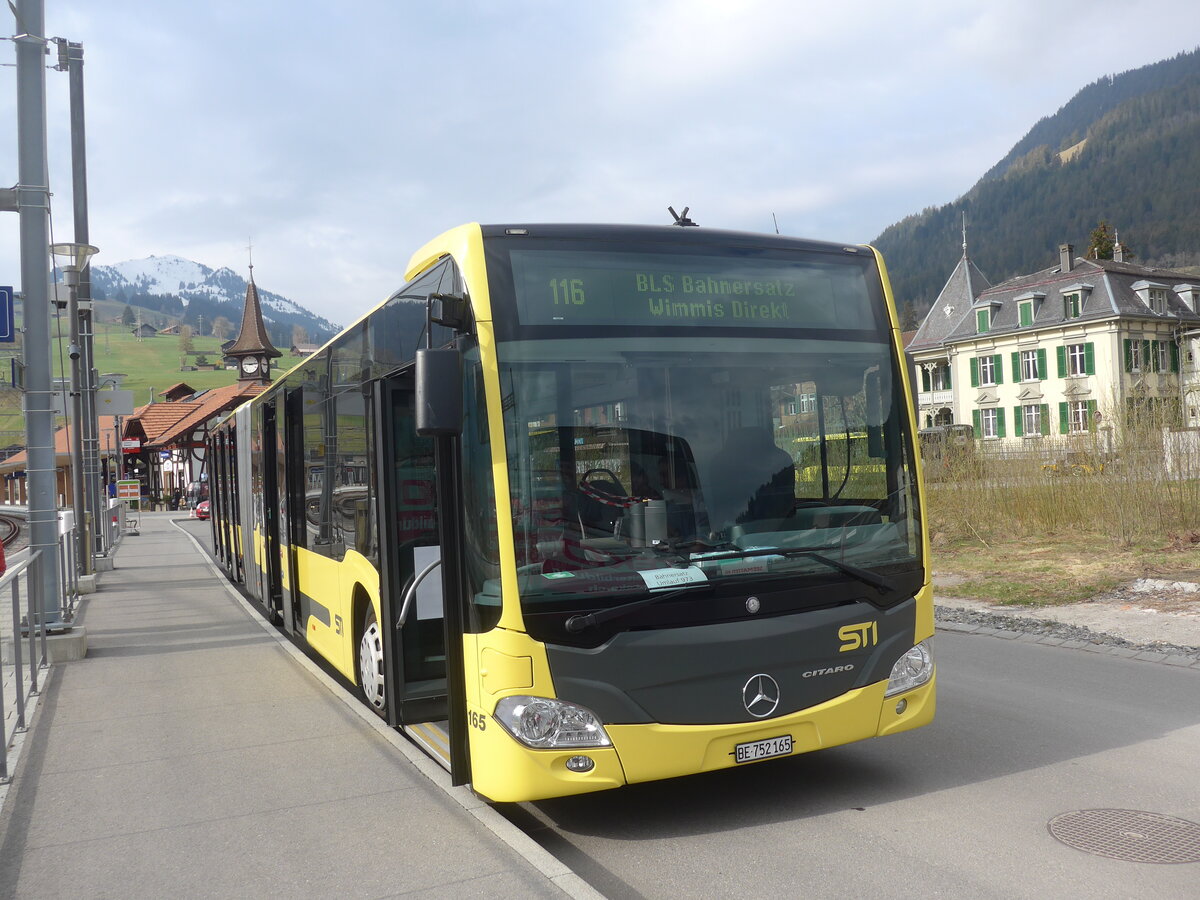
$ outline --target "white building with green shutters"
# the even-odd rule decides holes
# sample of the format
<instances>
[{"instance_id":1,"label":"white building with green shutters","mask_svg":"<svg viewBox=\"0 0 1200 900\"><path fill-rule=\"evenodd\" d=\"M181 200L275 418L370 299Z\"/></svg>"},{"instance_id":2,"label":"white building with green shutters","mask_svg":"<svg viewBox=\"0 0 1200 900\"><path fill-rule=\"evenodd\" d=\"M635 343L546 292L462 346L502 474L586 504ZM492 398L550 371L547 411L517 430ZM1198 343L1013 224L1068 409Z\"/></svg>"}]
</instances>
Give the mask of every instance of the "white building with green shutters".
<instances>
[{"instance_id":1,"label":"white building with green shutters","mask_svg":"<svg viewBox=\"0 0 1200 900\"><path fill-rule=\"evenodd\" d=\"M1155 421L1200 426L1200 371L1196 341L1200 331L1200 279L1123 262L1119 246L1115 261L1074 258L1072 245L1062 244L1058 266L991 286L968 257L964 241L964 255L907 349L916 371L918 421L922 427L962 423L972 425L977 438L1014 445L1052 435L1086 434L1102 423L1152 415Z\"/></svg>"}]
</instances>

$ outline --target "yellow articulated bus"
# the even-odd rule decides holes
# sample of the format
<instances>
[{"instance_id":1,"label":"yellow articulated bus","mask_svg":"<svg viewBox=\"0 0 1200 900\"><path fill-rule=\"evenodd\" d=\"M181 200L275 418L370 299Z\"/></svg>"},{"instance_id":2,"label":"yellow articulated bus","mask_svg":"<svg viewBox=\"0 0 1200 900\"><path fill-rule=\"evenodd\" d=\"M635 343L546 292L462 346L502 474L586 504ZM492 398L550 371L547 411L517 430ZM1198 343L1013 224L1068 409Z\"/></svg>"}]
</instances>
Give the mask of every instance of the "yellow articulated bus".
<instances>
[{"instance_id":1,"label":"yellow articulated bus","mask_svg":"<svg viewBox=\"0 0 1200 900\"><path fill-rule=\"evenodd\" d=\"M223 421L210 437L213 523L218 558L272 620L334 667L388 723L402 729L476 793L494 802L534 800L754 763L919 727L934 717L933 615L913 416L884 261L872 248L698 228L564 225L469 226L452 229L417 251L397 293Z\"/></svg>"}]
</instances>

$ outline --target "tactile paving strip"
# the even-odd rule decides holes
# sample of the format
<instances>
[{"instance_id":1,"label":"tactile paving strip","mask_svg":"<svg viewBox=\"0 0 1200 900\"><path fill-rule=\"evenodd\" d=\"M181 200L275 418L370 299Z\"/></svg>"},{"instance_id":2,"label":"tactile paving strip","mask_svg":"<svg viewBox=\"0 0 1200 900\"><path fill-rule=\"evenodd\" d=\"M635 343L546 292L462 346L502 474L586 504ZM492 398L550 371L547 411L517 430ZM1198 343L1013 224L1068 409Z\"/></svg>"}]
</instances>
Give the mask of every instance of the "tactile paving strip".
<instances>
[{"instance_id":1,"label":"tactile paving strip","mask_svg":"<svg viewBox=\"0 0 1200 900\"><path fill-rule=\"evenodd\" d=\"M1200 824L1186 820L1151 812L1119 809L1092 809L1063 813L1050 820L1048 827L1050 834L1062 843L1088 853L1126 861L1163 864L1200 862Z\"/></svg>"}]
</instances>

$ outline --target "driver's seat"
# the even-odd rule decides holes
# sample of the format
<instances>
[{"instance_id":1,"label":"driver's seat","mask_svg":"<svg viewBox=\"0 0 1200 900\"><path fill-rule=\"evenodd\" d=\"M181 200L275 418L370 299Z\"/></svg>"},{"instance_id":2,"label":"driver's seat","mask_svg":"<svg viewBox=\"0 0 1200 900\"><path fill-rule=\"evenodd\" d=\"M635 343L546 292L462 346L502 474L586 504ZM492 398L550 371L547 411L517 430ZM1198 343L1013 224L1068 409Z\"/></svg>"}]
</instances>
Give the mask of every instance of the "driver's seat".
<instances>
[{"instance_id":1,"label":"driver's seat","mask_svg":"<svg viewBox=\"0 0 1200 900\"><path fill-rule=\"evenodd\" d=\"M568 495L574 508L569 514L568 521L576 521L579 525L582 537L614 536L616 524L623 516L624 509L618 505L608 505L577 488ZM608 479L593 479L588 482L589 486L600 492L611 495L614 499L627 497L626 491L620 484Z\"/></svg>"}]
</instances>

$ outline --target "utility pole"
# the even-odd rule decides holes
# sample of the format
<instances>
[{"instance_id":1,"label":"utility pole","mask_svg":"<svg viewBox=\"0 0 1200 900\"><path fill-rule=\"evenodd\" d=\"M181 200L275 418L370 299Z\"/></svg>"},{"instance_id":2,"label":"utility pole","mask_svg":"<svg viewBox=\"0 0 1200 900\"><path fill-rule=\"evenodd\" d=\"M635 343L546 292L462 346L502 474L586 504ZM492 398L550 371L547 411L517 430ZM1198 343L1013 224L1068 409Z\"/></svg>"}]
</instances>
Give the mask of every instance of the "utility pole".
<instances>
[{"instance_id":1,"label":"utility pole","mask_svg":"<svg viewBox=\"0 0 1200 900\"><path fill-rule=\"evenodd\" d=\"M93 309L88 268L82 267L77 290L78 303L80 362L82 401L82 444L85 514L90 520L94 536L88 555L104 549L104 530L98 526L103 517L99 453L99 438L95 396L98 374L95 367ZM82 44L55 37L58 53L58 71L68 71L72 159L72 192L74 219L74 244L89 245L89 230ZM85 572L91 572L91 562L89 558Z\"/></svg>"},{"instance_id":2,"label":"utility pole","mask_svg":"<svg viewBox=\"0 0 1200 900\"><path fill-rule=\"evenodd\" d=\"M20 224L22 290L25 298L25 393L28 505L31 556L40 552L37 577L29 585L42 622L48 630L67 630L62 618L60 585L57 561L57 521L56 468L51 390L49 272L49 190L47 175L44 0L16 0L17 127L19 168L16 192Z\"/></svg>"},{"instance_id":3,"label":"utility pole","mask_svg":"<svg viewBox=\"0 0 1200 900\"><path fill-rule=\"evenodd\" d=\"M70 322L69 358L71 363L70 384L72 429L71 436L72 505L75 514L79 573L85 575L93 574L93 559L90 532L94 519L89 521L85 473L84 438L86 433L83 377L78 288L82 274L86 269L89 257L97 251L94 246L71 243L59 243L51 246L52 253L64 259L62 267L63 277L69 291L68 314Z\"/></svg>"}]
</instances>

